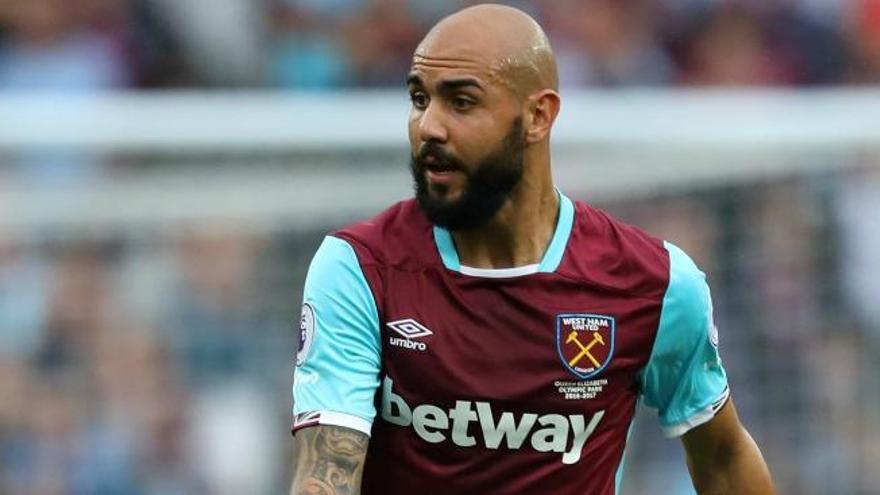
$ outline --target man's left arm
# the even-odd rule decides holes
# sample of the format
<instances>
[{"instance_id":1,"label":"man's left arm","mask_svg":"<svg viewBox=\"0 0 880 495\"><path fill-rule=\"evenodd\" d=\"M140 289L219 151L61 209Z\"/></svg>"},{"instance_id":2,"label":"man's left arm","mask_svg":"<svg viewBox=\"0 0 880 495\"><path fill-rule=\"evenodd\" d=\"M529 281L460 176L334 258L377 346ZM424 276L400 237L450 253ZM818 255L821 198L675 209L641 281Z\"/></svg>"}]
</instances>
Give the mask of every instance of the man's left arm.
<instances>
[{"instance_id":1,"label":"man's left arm","mask_svg":"<svg viewBox=\"0 0 880 495\"><path fill-rule=\"evenodd\" d=\"M756 444L740 422L730 396L727 375L720 357L718 331L714 321L711 294L704 274L684 252L670 243L665 243L669 254L670 276L662 307L660 321L650 359L640 377L644 403L658 410L661 428L668 437L680 437L685 447L688 467L695 487L700 495L771 495L775 493L767 466Z\"/></svg>"},{"instance_id":2,"label":"man's left arm","mask_svg":"<svg viewBox=\"0 0 880 495\"><path fill-rule=\"evenodd\" d=\"M772 495L776 493L771 478L770 473L758 446L740 422L731 398L726 403L711 420L690 430L681 437L686 453L687 465L695 488L700 495Z\"/></svg>"}]
</instances>

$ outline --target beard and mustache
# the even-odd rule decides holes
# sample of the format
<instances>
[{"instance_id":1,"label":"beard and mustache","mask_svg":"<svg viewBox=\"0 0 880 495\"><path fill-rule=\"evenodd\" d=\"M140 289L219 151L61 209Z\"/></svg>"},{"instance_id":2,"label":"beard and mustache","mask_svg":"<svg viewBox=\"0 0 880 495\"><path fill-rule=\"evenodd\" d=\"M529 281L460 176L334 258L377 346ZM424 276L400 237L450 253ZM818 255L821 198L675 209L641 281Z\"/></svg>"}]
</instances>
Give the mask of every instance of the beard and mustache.
<instances>
[{"instance_id":1,"label":"beard and mustache","mask_svg":"<svg viewBox=\"0 0 880 495\"><path fill-rule=\"evenodd\" d=\"M436 225L451 231L475 229L485 225L497 214L521 180L523 174L525 143L522 125L522 119L518 117L514 122L498 148L485 157L475 166L469 166L454 156L446 152L441 145L433 141L425 143L418 154L411 156L410 169L413 176L416 200L427 218ZM466 175L464 190L456 200L444 199L448 187L444 184L428 185L426 173L429 168L451 169ZM425 164L425 158L432 156L436 164L432 167ZM438 193L432 195L432 188Z\"/></svg>"}]
</instances>

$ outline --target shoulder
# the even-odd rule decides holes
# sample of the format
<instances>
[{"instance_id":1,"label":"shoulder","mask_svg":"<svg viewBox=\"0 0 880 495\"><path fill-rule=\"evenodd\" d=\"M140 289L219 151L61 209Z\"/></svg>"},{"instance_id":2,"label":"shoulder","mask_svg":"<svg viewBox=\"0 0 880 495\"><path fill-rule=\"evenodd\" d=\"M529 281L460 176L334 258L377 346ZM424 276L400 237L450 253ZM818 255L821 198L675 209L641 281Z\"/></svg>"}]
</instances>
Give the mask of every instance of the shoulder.
<instances>
[{"instance_id":1,"label":"shoulder","mask_svg":"<svg viewBox=\"0 0 880 495\"><path fill-rule=\"evenodd\" d=\"M681 337L682 341L709 334L713 341L718 338L714 331L712 300L709 287L706 280L706 276L683 250L671 243L666 241L665 245L669 253L670 263L668 286L664 296L661 327L671 327L675 330L665 330Z\"/></svg>"},{"instance_id":2,"label":"shoulder","mask_svg":"<svg viewBox=\"0 0 880 495\"><path fill-rule=\"evenodd\" d=\"M666 241L664 246L668 253L669 257L669 286L667 293L677 291L689 296L703 296L708 290L705 273L701 270L687 253L677 246L670 242Z\"/></svg>"},{"instance_id":3,"label":"shoulder","mask_svg":"<svg viewBox=\"0 0 880 495\"><path fill-rule=\"evenodd\" d=\"M417 264L426 262L425 253L432 252L428 248L433 239L432 226L423 214L414 199L409 199L397 203L370 219L354 223L332 233L331 236L344 240L354 249L362 265L398 265Z\"/></svg>"},{"instance_id":4,"label":"shoulder","mask_svg":"<svg viewBox=\"0 0 880 495\"><path fill-rule=\"evenodd\" d=\"M568 255L561 268L570 276L579 277L614 290L660 300L667 287L670 271L670 255L663 241L632 225L626 223L599 209L580 202L575 202L575 219L572 230Z\"/></svg>"}]
</instances>

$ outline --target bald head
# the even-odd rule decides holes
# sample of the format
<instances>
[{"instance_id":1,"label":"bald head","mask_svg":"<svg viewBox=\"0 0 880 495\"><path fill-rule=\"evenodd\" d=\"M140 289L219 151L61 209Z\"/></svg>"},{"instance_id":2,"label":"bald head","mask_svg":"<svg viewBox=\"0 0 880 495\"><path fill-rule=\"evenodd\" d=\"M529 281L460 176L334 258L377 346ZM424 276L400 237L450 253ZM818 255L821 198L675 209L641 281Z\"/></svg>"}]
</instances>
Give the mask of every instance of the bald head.
<instances>
[{"instance_id":1,"label":"bald head","mask_svg":"<svg viewBox=\"0 0 880 495\"><path fill-rule=\"evenodd\" d=\"M548 38L538 23L526 13L512 7L494 4L482 4L464 9L443 19L431 29L415 51L414 64L465 63L482 69L491 81L507 87L517 95L524 96L543 89L558 90L558 77L555 59Z\"/></svg>"}]
</instances>

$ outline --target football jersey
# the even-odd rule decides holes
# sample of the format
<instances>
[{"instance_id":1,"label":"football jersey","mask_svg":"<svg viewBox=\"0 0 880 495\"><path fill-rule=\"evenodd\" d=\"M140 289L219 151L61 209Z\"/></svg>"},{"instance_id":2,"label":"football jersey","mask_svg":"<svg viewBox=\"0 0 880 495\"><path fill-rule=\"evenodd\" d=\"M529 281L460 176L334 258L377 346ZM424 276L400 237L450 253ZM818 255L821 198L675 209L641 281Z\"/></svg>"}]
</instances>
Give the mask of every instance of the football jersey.
<instances>
[{"instance_id":1,"label":"football jersey","mask_svg":"<svg viewBox=\"0 0 880 495\"><path fill-rule=\"evenodd\" d=\"M711 419L728 397L727 378L719 358L709 290L704 275L682 250L561 194L557 225L545 254L538 264L506 269L477 269L460 264L451 233L430 223L413 200L400 202L376 217L327 236L314 257L306 279L293 391L294 430L319 424L349 427L370 435L362 494L617 494L624 450L638 399L658 411L660 425L668 436L678 436Z\"/></svg>"}]
</instances>

